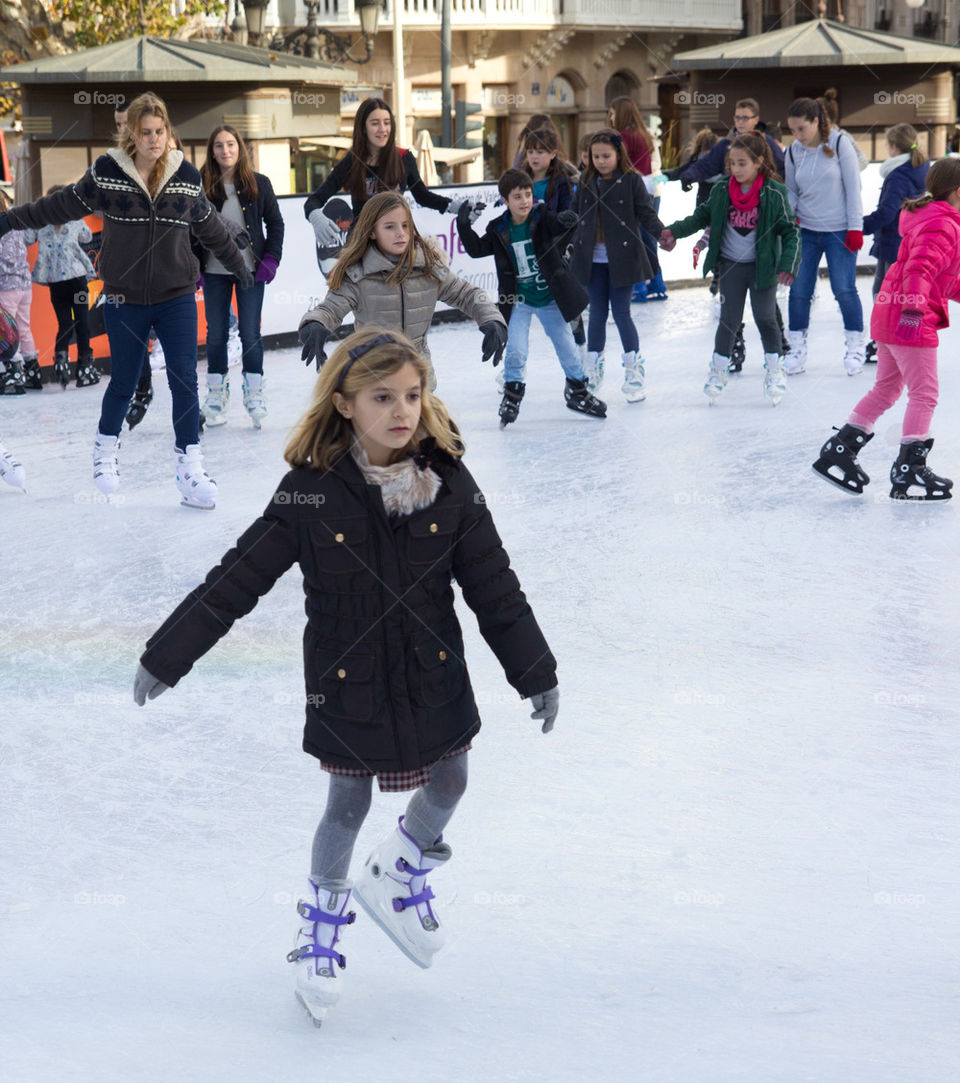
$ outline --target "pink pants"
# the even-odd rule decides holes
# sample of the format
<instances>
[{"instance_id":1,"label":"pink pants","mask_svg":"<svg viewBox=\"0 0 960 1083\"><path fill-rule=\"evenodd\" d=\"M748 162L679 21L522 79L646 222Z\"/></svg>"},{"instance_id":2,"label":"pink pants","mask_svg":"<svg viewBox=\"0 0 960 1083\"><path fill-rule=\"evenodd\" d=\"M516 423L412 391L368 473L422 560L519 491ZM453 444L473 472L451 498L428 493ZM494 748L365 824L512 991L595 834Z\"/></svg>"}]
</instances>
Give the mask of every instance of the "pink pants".
<instances>
[{"instance_id":1,"label":"pink pants","mask_svg":"<svg viewBox=\"0 0 960 1083\"><path fill-rule=\"evenodd\" d=\"M20 349L23 357L35 357L37 353L30 326L30 313L32 294L32 288L24 290L12 290L0 291L0 306L10 314L16 322L20 338Z\"/></svg>"},{"instance_id":2,"label":"pink pants","mask_svg":"<svg viewBox=\"0 0 960 1083\"><path fill-rule=\"evenodd\" d=\"M848 419L849 423L871 432L877 419L897 402L905 384L908 391L908 402L903 421L903 439L927 439L938 396L937 347L907 346L877 342L878 363L874 387L856 404Z\"/></svg>"}]
</instances>

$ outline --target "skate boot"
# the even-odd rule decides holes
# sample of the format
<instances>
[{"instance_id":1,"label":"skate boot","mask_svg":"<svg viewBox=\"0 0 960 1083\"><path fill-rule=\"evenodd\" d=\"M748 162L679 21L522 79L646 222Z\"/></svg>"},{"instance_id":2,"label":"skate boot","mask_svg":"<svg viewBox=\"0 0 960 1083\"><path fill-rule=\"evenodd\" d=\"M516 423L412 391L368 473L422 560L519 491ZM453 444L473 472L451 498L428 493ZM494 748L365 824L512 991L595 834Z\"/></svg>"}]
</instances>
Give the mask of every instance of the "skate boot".
<instances>
[{"instance_id":1,"label":"skate boot","mask_svg":"<svg viewBox=\"0 0 960 1083\"><path fill-rule=\"evenodd\" d=\"M937 476L926 464L926 458L934 442L931 437L924 441L917 441L901 444L899 455L891 468L890 477L892 486L890 496L896 500L939 501L952 499L952 480Z\"/></svg>"},{"instance_id":2,"label":"skate boot","mask_svg":"<svg viewBox=\"0 0 960 1083\"><path fill-rule=\"evenodd\" d=\"M355 894L361 906L410 960L422 968L429 968L435 953L442 947L444 939L438 919L429 903L434 897L432 889L425 882L430 871L448 861L451 855L451 848L439 839L429 848L422 851L414 840L404 829L402 816L397 828L369 857L357 882Z\"/></svg>"},{"instance_id":3,"label":"skate boot","mask_svg":"<svg viewBox=\"0 0 960 1083\"><path fill-rule=\"evenodd\" d=\"M729 367L729 373L738 374L741 372L745 359L744 323L741 323L737 331L731 351Z\"/></svg>"},{"instance_id":4,"label":"skate boot","mask_svg":"<svg viewBox=\"0 0 960 1083\"><path fill-rule=\"evenodd\" d=\"M66 389L68 383L70 378L69 363L69 357L67 351L60 351L54 353L53 372L53 380L59 382L62 388Z\"/></svg>"},{"instance_id":5,"label":"skate boot","mask_svg":"<svg viewBox=\"0 0 960 1083\"><path fill-rule=\"evenodd\" d=\"M867 364L877 364L877 345L874 339L870 339L866 344L865 348L864 363Z\"/></svg>"},{"instance_id":6,"label":"skate boot","mask_svg":"<svg viewBox=\"0 0 960 1083\"><path fill-rule=\"evenodd\" d=\"M94 480L97 487L101 492L108 496L116 492L119 487L118 452L119 448L119 438L115 436L105 436L98 431L93 452Z\"/></svg>"},{"instance_id":7,"label":"skate boot","mask_svg":"<svg viewBox=\"0 0 960 1083\"><path fill-rule=\"evenodd\" d=\"M216 503L217 487L216 483L207 473L203 466L201 450L199 444L187 445L185 450L175 449L177 460L176 483L181 496L181 504L185 506L209 510L214 508Z\"/></svg>"},{"instance_id":8,"label":"skate boot","mask_svg":"<svg viewBox=\"0 0 960 1083\"><path fill-rule=\"evenodd\" d=\"M517 381L505 382L503 396L499 409L500 424L502 428L515 421L518 415L521 401L525 392L525 384Z\"/></svg>"},{"instance_id":9,"label":"skate boot","mask_svg":"<svg viewBox=\"0 0 960 1083\"><path fill-rule=\"evenodd\" d=\"M31 390L42 390L43 383L41 370L38 361L37 355L23 358L24 384L26 389Z\"/></svg>"},{"instance_id":10,"label":"skate boot","mask_svg":"<svg viewBox=\"0 0 960 1083\"><path fill-rule=\"evenodd\" d=\"M308 882L309 900L300 899L296 907L302 920L293 950L286 957L288 961L296 964L296 997L310 1015L315 1026L321 1026L328 1008L339 1000L343 979L337 976L337 968L343 970L346 965L345 957L335 950L342 926L354 923L356 915L353 911L346 912L353 885L351 881L322 881L322 887L312 877Z\"/></svg>"},{"instance_id":11,"label":"skate boot","mask_svg":"<svg viewBox=\"0 0 960 1083\"><path fill-rule=\"evenodd\" d=\"M125 418L131 430L137 426L144 418L149 405L153 398L153 390L152 385L148 385L145 389L137 388L129 406Z\"/></svg>"},{"instance_id":12,"label":"skate boot","mask_svg":"<svg viewBox=\"0 0 960 1083\"><path fill-rule=\"evenodd\" d=\"M203 405L203 411L206 425L213 427L219 426L227 423L228 419L226 415L229 403L229 380L222 374L207 373L207 380L208 393Z\"/></svg>"},{"instance_id":13,"label":"skate boot","mask_svg":"<svg viewBox=\"0 0 960 1083\"><path fill-rule=\"evenodd\" d=\"M649 291L648 284L646 281L635 284L631 296L631 302L646 303L648 299Z\"/></svg>"},{"instance_id":14,"label":"skate boot","mask_svg":"<svg viewBox=\"0 0 960 1083\"><path fill-rule=\"evenodd\" d=\"M807 357L807 329L796 331L787 331L786 335L789 346L789 355L785 358L783 366L784 372L788 375L798 375L804 373Z\"/></svg>"},{"instance_id":15,"label":"skate boot","mask_svg":"<svg viewBox=\"0 0 960 1083\"><path fill-rule=\"evenodd\" d=\"M763 393L773 406L778 405L784 396L786 389L786 380L781 359L778 354L764 354L763 377Z\"/></svg>"},{"instance_id":16,"label":"skate boot","mask_svg":"<svg viewBox=\"0 0 960 1083\"><path fill-rule=\"evenodd\" d=\"M662 301L668 299L667 289L665 285L661 271L656 274L648 283L648 300L658 300Z\"/></svg>"},{"instance_id":17,"label":"skate boot","mask_svg":"<svg viewBox=\"0 0 960 1083\"><path fill-rule=\"evenodd\" d=\"M849 331L845 330L844 334L846 347L846 351L843 360L843 366L848 376L854 376L861 372L865 363L865 340L863 331Z\"/></svg>"},{"instance_id":18,"label":"skate boot","mask_svg":"<svg viewBox=\"0 0 960 1083\"><path fill-rule=\"evenodd\" d=\"M25 491L25 474L22 466L6 448L0 442L0 480L13 487Z\"/></svg>"},{"instance_id":19,"label":"skate boot","mask_svg":"<svg viewBox=\"0 0 960 1083\"><path fill-rule=\"evenodd\" d=\"M503 368L498 367L496 371L495 382L497 393L502 396L505 382Z\"/></svg>"},{"instance_id":20,"label":"skate boot","mask_svg":"<svg viewBox=\"0 0 960 1083\"><path fill-rule=\"evenodd\" d=\"M731 359L714 352L709 367L707 380L703 388L712 405L728 382L732 364Z\"/></svg>"},{"instance_id":21,"label":"skate boot","mask_svg":"<svg viewBox=\"0 0 960 1083\"><path fill-rule=\"evenodd\" d=\"M585 355L586 359L583 363L583 368L588 390L595 393L602 384L604 375L604 355L602 351L598 352L587 351Z\"/></svg>"},{"instance_id":22,"label":"skate boot","mask_svg":"<svg viewBox=\"0 0 960 1083\"><path fill-rule=\"evenodd\" d=\"M599 418L605 418L607 408L605 403L595 397L589 392L586 381L567 378L565 382L564 395L566 405L571 410Z\"/></svg>"},{"instance_id":23,"label":"skate boot","mask_svg":"<svg viewBox=\"0 0 960 1083\"><path fill-rule=\"evenodd\" d=\"M25 380L20 360L11 360L6 362L0 376L0 394L7 395L25 395Z\"/></svg>"},{"instance_id":24,"label":"skate boot","mask_svg":"<svg viewBox=\"0 0 960 1083\"><path fill-rule=\"evenodd\" d=\"M262 420L267 415L267 409L264 394L265 385L262 374L250 373L244 373L242 384L243 404L247 411L255 428L260 429Z\"/></svg>"},{"instance_id":25,"label":"skate boot","mask_svg":"<svg viewBox=\"0 0 960 1083\"><path fill-rule=\"evenodd\" d=\"M781 358L790 352L790 346L785 332L781 310L778 303L775 307L776 317L781 341L780 354Z\"/></svg>"},{"instance_id":26,"label":"skate boot","mask_svg":"<svg viewBox=\"0 0 960 1083\"><path fill-rule=\"evenodd\" d=\"M627 401L631 403L645 400L645 373L643 361L636 350L628 353L623 353L622 358L624 369L624 381L621 389Z\"/></svg>"},{"instance_id":27,"label":"skate boot","mask_svg":"<svg viewBox=\"0 0 960 1083\"><path fill-rule=\"evenodd\" d=\"M812 465L813 470L825 479L838 487L854 494L860 494L870 480L857 461L857 456L862 447L872 439L874 434L866 432L850 424L846 424L822 446L819 458Z\"/></svg>"},{"instance_id":28,"label":"skate boot","mask_svg":"<svg viewBox=\"0 0 960 1083\"><path fill-rule=\"evenodd\" d=\"M80 387L96 385L100 382L101 374L95 364L92 351L86 351L79 356L78 361L76 384L78 388Z\"/></svg>"}]
</instances>

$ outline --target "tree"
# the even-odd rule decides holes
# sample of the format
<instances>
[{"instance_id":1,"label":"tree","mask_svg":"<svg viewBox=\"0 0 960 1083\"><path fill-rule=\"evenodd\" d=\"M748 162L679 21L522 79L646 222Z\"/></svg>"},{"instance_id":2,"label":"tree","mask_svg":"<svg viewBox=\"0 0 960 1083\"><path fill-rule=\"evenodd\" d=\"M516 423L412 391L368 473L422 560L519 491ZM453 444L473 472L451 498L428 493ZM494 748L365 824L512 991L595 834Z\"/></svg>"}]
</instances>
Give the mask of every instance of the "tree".
<instances>
[{"instance_id":1,"label":"tree","mask_svg":"<svg viewBox=\"0 0 960 1083\"><path fill-rule=\"evenodd\" d=\"M222 15L226 9L224 3L217 0L185 0L180 13L174 13L170 0L144 0L140 3L132 3L128 0L48 0L43 5L51 19L60 22L75 48L88 48L137 36L142 33L162 37L172 37L192 24L197 16ZM146 26L141 27L141 15Z\"/></svg>"}]
</instances>

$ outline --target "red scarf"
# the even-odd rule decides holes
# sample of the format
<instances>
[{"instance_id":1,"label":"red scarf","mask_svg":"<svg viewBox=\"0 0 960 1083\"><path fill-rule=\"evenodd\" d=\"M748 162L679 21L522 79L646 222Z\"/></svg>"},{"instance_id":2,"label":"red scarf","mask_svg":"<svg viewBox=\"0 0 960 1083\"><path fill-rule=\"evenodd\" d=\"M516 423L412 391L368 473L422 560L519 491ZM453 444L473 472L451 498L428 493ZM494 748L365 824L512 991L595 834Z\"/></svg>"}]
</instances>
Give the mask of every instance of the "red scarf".
<instances>
[{"instance_id":1,"label":"red scarf","mask_svg":"<svg viewBox=\"0 0 960 1083\"><path fill-rule=\"evenodd\" d=\"M746 193L742 192L739 184L732 175L729 181L729 193L732 206L737 210L742 212L752 210L758 206L763 179L762 174L758 174L750 188Z\"/></svg>"}]
</instances>

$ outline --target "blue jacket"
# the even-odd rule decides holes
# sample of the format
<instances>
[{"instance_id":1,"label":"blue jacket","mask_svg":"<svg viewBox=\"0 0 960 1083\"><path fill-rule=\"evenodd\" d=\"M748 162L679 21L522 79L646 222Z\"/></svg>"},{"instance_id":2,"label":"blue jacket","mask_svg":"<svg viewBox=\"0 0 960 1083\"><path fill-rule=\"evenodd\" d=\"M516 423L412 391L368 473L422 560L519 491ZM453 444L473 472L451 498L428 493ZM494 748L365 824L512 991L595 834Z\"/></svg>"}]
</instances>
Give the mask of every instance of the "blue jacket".
<instances>
[{"instance_id":1,"label":"blue jacket","mask_svg":"<svg viewBox=\"0 0 960 1083\"><path fill-rule=\"evenodd\" d=\"M683 166L668 171L667 175L672 180L676 179L692 182L704 182L724 173L726 168L726 157L732 139L725 138L718 141L707 154ZM772 155L775 167L780 177L784 178L784 152L773 138L765 132L758 132L766 139Z\"/></svg>"},{"instance_id":2,"label":"blue jacket","mask_svg":"<svg viewBox=\"0 0 960 1083\"><path fill-rule=\"evenodd\" d=\"M896 262L901 241L898 225L900 213L904 199L920 197L924 192L927 173L931 165L929 161L915 168L908 160L887 175L883 182L876 211L864 218L863 234L874 234L874 241L869 254L887 263Z\"/></svg>"}]
</instances>

